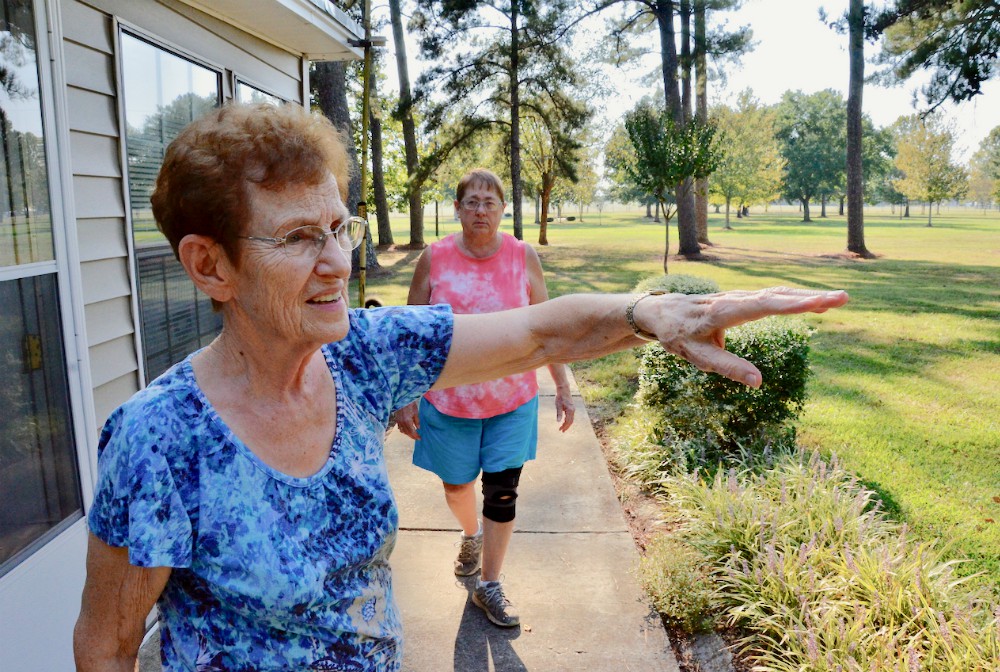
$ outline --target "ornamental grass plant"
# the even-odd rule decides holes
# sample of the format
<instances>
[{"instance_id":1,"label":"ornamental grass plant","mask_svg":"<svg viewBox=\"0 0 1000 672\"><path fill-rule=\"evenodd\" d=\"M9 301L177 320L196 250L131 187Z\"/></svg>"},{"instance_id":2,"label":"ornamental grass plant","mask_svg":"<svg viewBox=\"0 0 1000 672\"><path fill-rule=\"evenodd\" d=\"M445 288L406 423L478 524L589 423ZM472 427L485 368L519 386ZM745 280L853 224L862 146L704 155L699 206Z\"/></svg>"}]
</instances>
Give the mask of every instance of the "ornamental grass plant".
<instances>
[{"instance_id":1,"label":"ornamental grass plant","mask_svg":"<svg viewBox=\"0 0 1000 672\"><path fill-rule=\"evenodd\" d=\"M955 561L944 561L942 550L933 543L913 538L905 526L886 517L873 493L839 465L813 456L810 460L790 459L763 473L720 471L710 483L693 476L671 478L664 486L690 523L683 538L711 570L715 602L722 620L746 633L739 643L756 670L815 671L995 672L1000 669L1000 609L954 574ZM685 622L698 622L689 614Z\"/></svg>"}]
</instances>

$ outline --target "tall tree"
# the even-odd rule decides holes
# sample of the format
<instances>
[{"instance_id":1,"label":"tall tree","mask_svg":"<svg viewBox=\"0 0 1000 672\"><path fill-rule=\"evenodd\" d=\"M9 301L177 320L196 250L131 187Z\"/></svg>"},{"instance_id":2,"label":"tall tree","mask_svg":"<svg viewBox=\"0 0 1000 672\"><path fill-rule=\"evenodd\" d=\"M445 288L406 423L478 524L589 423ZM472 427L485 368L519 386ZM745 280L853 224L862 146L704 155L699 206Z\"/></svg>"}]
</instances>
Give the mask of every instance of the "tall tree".
<instances>
[{"instance_id":1,"label":"tall tree","mask_svg":"<svg viewBox=\"0 0 1000 672\"><path fill-rule=\"evenodd\" d=\"M970 172L982 183L977 190L980 194L977 200L988 203L990 201L1000 204L1000 126L992 129L988 135L981 142L970 163Z\"/></svg>"},{"instance_id":2,"label":"tall tree","mask_svg":"<svg viewBox=\"0 0 1000 672\"><path fill-rule=\"evenodd\" d=\"M810 214L810 203L813 198L830 194L842 182L846 167L846 114L843 100L838 92L829 89L806 95L800 91L787 91L777 107L777 136L782 144L782 153L786 161L784 184L784 195L788 200L801 202L804 222L812 221Z\"/></svg>"},{"instance_id":3,"label":"tall tree","mask_svg":"<svg viewBox=\"0 0 1000 672\"><path fill-rule=\"evenodd\" d=\"M932 205L962 195L967 187L967 176L964 168L954 163L952 156L955 141L954 132L948 128L934 115L920 117L913 115L900 119L897 123L897 148L896 165L903 175L894 185L910 200L922 201L927 204L928 217L927 226L932 226Z\"/></svg>"},{"instance_id":4,"label":"tall tree","mask_svg":"<svg viewBox=\"0 0 1000 672\"><path fill-rule=\"evenodd\" d=\"M420 28L422 56L436 64L422 75L419 81L420 96L435 86L444 99L432 103L426 118L427 127L434 132L444 129L448 112L463 105L467 111L460 119L453 119L449 136L440 143L433 161L441 161L450 149L488 127L499 125L506 127L509 139L509 159L514 235L523 239L522 209L523 197L521 139L522 102L532 99L536 105L559 105L560 99L552 93L573 85L573 70L563 43L572 19L572 9L577 6L568 0L417 0L418 10L413 22Z\"/></svg>"},{"instance_id":5,"label":"tall tree","mask_svg":"<svg viewBox=\"0 0 1000 672\"><path fill-rule=\"evenodd\" d=\"M381 115L374 102L370 114L370 124L372 144L372 180L373 200L375 205L379 246L388 246L393 244L393 237L389 220L388 203L384 170L383 141Z\"/></svg>"},{"instance_id":6,"label":"tall tree","mask_svg":"<svg viewBox=\"0 0 1000 672\"><path fill-rule=\"evenodd\" d=\"M622 203L647 203L652 195L645 191L630 178L627 167L634 164L636 160L635 151L630 141L624 124L619 124L612 131L603 148L604 160L604 180L608 183L607 194L610 199Z\"/></svg>"},{"instance_id":7,"label":"tall tree","mask_svg":"<svg viewBox=\"0 0 1000 672\"><path fill-rule=\"evenodd\" d=\"M988 173L993 179L1000 180L1000 125L991 130L987 136L981 142L977 151L983 154Z\"/></svg>"},{"instance_id":8,"label":"tall tree","mask_svg":"<svg viewBox=\"0 0 1000 672\"><path fill-rule=\"evenodd\" d=\"M719 162L710 182L712 192L720 195L725 205L725 228L731 228L730 219L731 204L735 201L738 206L769 202L780 193L785 160L781 153L781 146L775 136L776 114L774 108L762 106L752 95L751 90L744 90L738 95L735 108L720 105L713 108L711 116L715 121L722 139L719 152Z\"/></svg>"},{"instance_id":9,"label":"tall tree","mask_svg":"<svg viewBox=\"0 0 1000 672\"><path fill-rule=\"evenodd\" d=\"M577 181L577 166L582 145L580 138L583 125L589 113L582 105L578 107L566 106L562 112L542 108L540 111L548 114L530 114L523 119L525 172L532 174L537 182L540 203L538 244L547 245L548 217L551 195L558 179L562 178L571 182Z\"/></svg>"},{"instance_id":10,"label":"tall tree","mask_svg":"<svg viewBox=\"0 0 1000 672\"><path fill-rule=\"evenodd\" d=\"M706 0L693 0L694 38L693 52L695 76L695 96L696 106L695 117L702 123L708 123L707 84L708 80L707 61L708 45L706 19ZM700 245L711 245L708 232L708 177L700 177L695 179L695 221L697 240Z\"/></svg>"},{"instance_id":11,"label":"tall tree","mask_svg":"<svg viewBox=\"0 0 1000 672\"><path fill-rule=\"evenodd\" d=\"M654 28L659 36L660 59L666 109L671 113L678 127L682 127L693 118L690 88L692 66L707 54L717 56L729 56L741 54L748 48L751 34L745 27L735 32L706 36L704 41L699 40L698 25L695 26L696 38L692 47L690 40L690 21L693 14L697 21L700 10L721 10L737 8L743 0L608 0L604 5L623 4L624 10L611 32L612 42L620 55L618 60L640 53L640 49L621 46L642 40L634 38ZM695 197L695 190L687 179L675 187L681 255L693 256L700 253L699 227ZM678 46L674 17L679 18L681 38ZM702 238L707 241L707 209L704 224L706 232Z\"/></svg>"},{"instance_id":12,"label":"tall tree","mask_svg":"<svg viewBox=\"0 0 1000 672\"><path fill-rule=\"evenodd\" d=\"M846 168L848 212L848 233L847 250L864 258L875 257L865 245L863 209L864 197L862 143L863 139L862 114L862 106L864 75L864 45L865 15L863 0L850 0L847 19L849 34L849 89L847 105L847 163Z\"/></svg>"},{"instance_id":13,"label":"tall tree","mask_svg":"<svg viewBox=\"0 0 1000 672\"><path fill-rule=\"evenodd\" d=\"M979 149L972 156L969 163L969 179L968 196L983 210L989 209L995 203L1000 202L1000 181L993 176L989 166L989 159L983 150Z\"/></svg>"},{"instance_id":14,"label":"tall tree","mask_svg":"<svg viewBox=\"0 0 1000 672\"><path fill-rule=\"evenodd\" d=\"M401 0L389 0L390 18L392 29L399 86L399 100L394 115L402 124L408 180L406 186L410 227L410 248L424 248L422 188L422 181L419 177L419 160L413 111L413 98L410 85L404 32L401 11Z\"/></svg>"},{"instance_id":15,"label":"tall tree","mask_svg":"<svg viewBox=\"0 0 1000 672\"><path fill-rule=\"evenodd\" d=\"M718 163L718 149L715 140L715 127L692 122L680 127L668 111L654 111L651 107L641 105L626 115L625 127L634 152L634 163L621 166L643 193L652 194L664 212L665 224L664 273L668 273L669 239L669 222L672 214L666 193L687 179L689 185L693 176L709 175Z\"/></svg>"},{"instance_id":16,"label":"tall tree","mask_svg":"<svg viewBox=\"0 0 1000 672\"><path fill-rule=\"evenodd\" d=\"M347 93L347 62L343 61L313 62L310 82L314 102L319 108L341 132L349 156L354 167L359 165L357 150L355 144ZM353 212L362 199L360 174L356 169L351 176L347 206ZM374 271L380 267L370 232L366 241L366 267L368 271ZM359 268L360 250L355 250L352 255L353 268Z\"/></svg>"}]
</instances>

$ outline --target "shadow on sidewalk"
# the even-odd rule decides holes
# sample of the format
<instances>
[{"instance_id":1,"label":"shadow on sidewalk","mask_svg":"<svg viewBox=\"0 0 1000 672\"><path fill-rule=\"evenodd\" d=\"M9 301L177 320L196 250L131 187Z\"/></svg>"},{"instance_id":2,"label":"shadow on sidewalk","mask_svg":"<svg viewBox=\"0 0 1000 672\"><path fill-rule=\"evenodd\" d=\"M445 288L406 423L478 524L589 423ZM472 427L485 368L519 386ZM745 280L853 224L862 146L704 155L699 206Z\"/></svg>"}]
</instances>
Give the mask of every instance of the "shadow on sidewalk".
<instances>
[{"instance_id":1,"label":"shadow on sidewalk","mask_svg":"<svg viewBox=\"0 0 1000 672\"><path fill-rule=\"evenodd\" d=\"M467 593L467 598L455 638L454 659L454 669L466 672L490 672L490 662L492 658L494 672L528 672L527 668L514 649L511 643L521 636L521 627L503 628L491 624L483 625L486 617L482 610L471 600L478 576L474 576L456 578L456 583L464 587Z\"/></svg>"}]
</instances>

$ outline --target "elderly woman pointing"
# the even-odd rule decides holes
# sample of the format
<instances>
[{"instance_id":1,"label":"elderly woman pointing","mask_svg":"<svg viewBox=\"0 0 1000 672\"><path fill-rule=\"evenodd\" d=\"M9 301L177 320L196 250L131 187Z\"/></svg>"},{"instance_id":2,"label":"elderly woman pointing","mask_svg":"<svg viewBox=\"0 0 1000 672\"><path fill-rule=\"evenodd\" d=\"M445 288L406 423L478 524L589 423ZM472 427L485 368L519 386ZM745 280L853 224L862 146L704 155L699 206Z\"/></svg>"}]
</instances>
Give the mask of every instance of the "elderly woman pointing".
<instances>
[{"instance_id":1,"label":"elderly woman pointing","mask_svg":"<svg viewBox=\"0 0 1000 672\"><path fill-rule=\"evenodd\" d=\"M338 134L326 120L294 106L226 106L189 125L169 147L153 196L154 216L190 277L221 311L224 329L215 341L181 361L113 412L101 433L98 484L88 519L90 532L86 583L74 640L78 670L132 670L149 610L158 605L164 670L399 670L402 661L400 619L394 602L388 559L395 542L398 516L383 460L383 435L391 413L427 392L633 347L651 336L698 366L756 387L761 381L755 366L723 350L725 329L766 315L823 311L847 302L845 293L779 289L700 296L572 295L501 313L455 316L447 306L349 310L346 299L351 250L361 243L363 228L344 207L349 166Z\"/></svg>"}]
</instances>

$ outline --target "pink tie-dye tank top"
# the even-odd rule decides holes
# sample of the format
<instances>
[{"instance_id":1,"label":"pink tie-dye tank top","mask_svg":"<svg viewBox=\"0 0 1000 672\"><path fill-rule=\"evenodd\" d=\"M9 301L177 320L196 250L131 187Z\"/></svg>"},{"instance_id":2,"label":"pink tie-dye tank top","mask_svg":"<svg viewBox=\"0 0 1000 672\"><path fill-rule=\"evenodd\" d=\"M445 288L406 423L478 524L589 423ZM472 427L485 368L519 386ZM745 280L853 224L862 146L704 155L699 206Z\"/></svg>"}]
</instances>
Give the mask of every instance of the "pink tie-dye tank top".
<instances>
[{"instance_id":1,"label":"pink tie-dye tank top","mask_svg":"<svg viewBox=\"0 0 1000 672\"><path fill-rule=\"evenodd\" d=\"M430 286L430 304L446 303L451 305L454 312L460 314L488 313L530 305L530 284L525 265L525 244L508 234L502 233L502 245L496 253L487 258L479 259L467 256L458 249L453 234L431 245ZM537 394L538 389L535 372L531 371L486 382L427 392L425 397L437 410L452 416L464 418L487 418L509 412L529 401Z\"/></svg>"}]
</instances>

